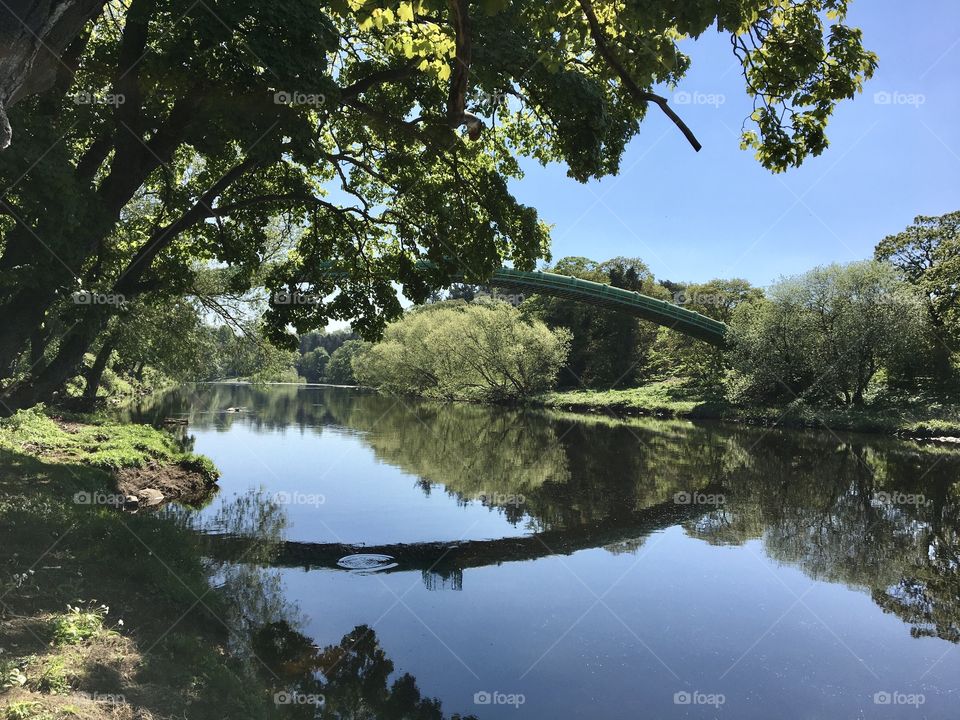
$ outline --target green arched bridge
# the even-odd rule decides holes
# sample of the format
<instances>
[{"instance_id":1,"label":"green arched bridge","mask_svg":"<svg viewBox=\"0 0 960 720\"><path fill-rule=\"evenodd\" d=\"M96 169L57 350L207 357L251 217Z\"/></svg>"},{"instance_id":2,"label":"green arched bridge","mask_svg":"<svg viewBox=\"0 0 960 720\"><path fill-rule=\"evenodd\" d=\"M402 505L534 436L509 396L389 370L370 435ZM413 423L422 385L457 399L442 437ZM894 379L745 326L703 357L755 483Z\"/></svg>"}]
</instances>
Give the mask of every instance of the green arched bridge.
<instances>
[{"instance_id":1,"label":"green arched bridge","mask_svg":"<svg viewBox=\"0 0 960 720\"><path fill-rule=\"evenodd\" d=\"M628 313L715 345L723 345L727 329L726 324L680 306L636 292L574 277L538 271L522 271L501 266L486 283L492 286L566 298ZM430 266L430 261L419 261L423 266ZM331 270L330 275L338 275L337 271Z\"/></svg>"},{"instance_id":2,"label":"green arched bridge","mask_svg":"<svg viewBox=\"0 0 960 720\"><path fill-rule=\"evenodd\" d=\"M528 272L503 267L496 271L488 282L494 286L566 298L625 312L716 345L722 345L727 329L726 324L680 306L636 292L573 277L538 271Z\"/></svg>"}]
</instances>

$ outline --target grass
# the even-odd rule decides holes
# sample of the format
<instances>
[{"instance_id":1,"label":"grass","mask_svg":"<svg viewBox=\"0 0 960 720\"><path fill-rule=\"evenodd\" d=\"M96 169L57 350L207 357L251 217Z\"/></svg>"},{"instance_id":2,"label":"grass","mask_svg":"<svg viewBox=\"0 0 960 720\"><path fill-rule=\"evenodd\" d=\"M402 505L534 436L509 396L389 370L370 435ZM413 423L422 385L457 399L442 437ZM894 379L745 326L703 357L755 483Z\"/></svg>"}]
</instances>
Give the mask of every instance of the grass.
<instances>
[{"instance_id":1,"label":"grass","mask_svg":"<svg viewBox=\"0 0 960 720\"><path fill-rule=\"evenodd\" d=\"M108 610L107 606L101 606L91 610L86 610L73 606L68 606L68 612L57 617L53 622L53 641L56 645L77 644L95 636L103 630L103 619Z\"/></svg>"},{"instance_id":2,"label":"grass","mask_svg":"<svg viewBox=\"0 0 960 720\"><path fill-rule=\"evenodd\" d=\"M0 620L3 626L0 659L0 718L82 719L267 717L272 705L264 686L241 660L228 653L228 635L220 617L230 617L232 600L211 584L211 569L202 558L200 538L172 512L125 514L107 506L74 502L76 493L114 492L115 471L156 462L192 463L214 477L216 470L206 459L184 452L171 435L151 427L114 424L103 418L53 417L35 408L0 421Z\"/></svg>"},{"instance_id":3,"label":"grass","mask_svg":"<svg viewBox=\"0 0 960 720\"><path fill-rule=\"evenodd\" d=\"M614 410L625 411L631 414L641 414L675 416L687 416L694 412L696 408L704 403L703 397L680 381L668 380L630 389L601 391L591 390L583 390L552 392L542 397L543 404L550 407L567 408L575 408L585 410Z\"/></svg>"},{"instance_id":4,"label":"grass","mask_svg":"<svg viewBox=\"0 0 960 720\"><path fill-rule=\"evenodd\" d=\"M27 410L21 410L10 417L0 420L0 446L16 451L23 451L42 459L48 459L61 463L75 463L106 470L143 467L152 461L188 464L205 473L211 481L216 479L216 471L210 460L182 450L173 436L145 425L115 423L99 416L62 415L55 417L48 416L41 405Z\"/></svg>"},{"instance_id":5,"label":"grass","mask_svg":"<svg viewBox=\"0 0 960 720\"><path fill-rule=\"evenodd\" d=\"M635 388L603 391L583 390L548 393L537 400L538 404L555 409L587 413L606 413L615 415L713 419L768 426L801 427L827 427L838 430L892 434L914 437L960 436L960 407L917 398L913 399L878 396L862 407L824 407L795 402L785 406L770 406L735 404L728 401L708 398L703 392L681 380L670 379Z\"/></svg>"}]
</instances>

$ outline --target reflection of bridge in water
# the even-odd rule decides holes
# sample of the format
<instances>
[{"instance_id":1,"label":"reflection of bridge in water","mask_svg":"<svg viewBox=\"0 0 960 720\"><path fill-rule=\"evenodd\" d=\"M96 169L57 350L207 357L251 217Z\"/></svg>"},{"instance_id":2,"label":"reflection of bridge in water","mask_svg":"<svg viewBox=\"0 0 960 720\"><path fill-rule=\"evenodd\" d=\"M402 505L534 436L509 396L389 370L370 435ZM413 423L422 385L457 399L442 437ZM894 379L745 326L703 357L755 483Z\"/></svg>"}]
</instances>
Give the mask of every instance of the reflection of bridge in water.
<instances>
[{"instance_id":1,"label":"reflection of bridge in water","mask_svg":"<svg viewBox=\"0 0 960 720\"><path fill-rule=\"evenodd\" d=\"M578 551L612 545L639 538L682 523L695 521L717 508L713 505L680 503L671 500L573 528L549 530L526 536L469 541L405 543L370 546L339 543L317 543L290 541L270 543L272 550L268 564L272 567L296 567L306 569L327 569L352 572L337 563L341 558L358 554L385 555L393 558L393 565L377 571L382 573L420 571L428 588L444 586L460 590L463 570L513 562L529 561L554 555L569 555ZM233 535L206 535L204 553L218 560L230 562L263 562L261 555L255 554L257 560L248 560L251 545L266 545L262 539ZM701 489L702 494L720 494L723 490L717 484Z\"/></svg>"}]
</instances>

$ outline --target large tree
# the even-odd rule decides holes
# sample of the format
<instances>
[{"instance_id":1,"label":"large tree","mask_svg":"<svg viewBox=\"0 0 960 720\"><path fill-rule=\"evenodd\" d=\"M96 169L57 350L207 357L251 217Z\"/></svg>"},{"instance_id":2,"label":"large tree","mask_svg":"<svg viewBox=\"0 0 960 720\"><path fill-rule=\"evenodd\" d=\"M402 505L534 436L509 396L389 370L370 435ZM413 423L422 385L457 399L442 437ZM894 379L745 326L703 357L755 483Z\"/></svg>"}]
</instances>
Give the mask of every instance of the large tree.
<instances>
[{"instance_id":1,"label":"large tree","mask_svg":"<svg viewBox=\"0 0 960 720\"><path fill-rule=\"evenodd\" d=\"M45 91L51 87L60 73L72 71L71 66L76 60L76 50L82 48L83 41L75 42L89 20L103 9L106 0L6 0L0 4L0 151L10 144L12 133L6 109L25 97Z\"/></svg>"},{"instance_id":2,"label":"large tree","mask_svg":"<svg viewBox=\"0 0 960 720\"><path fill-rule=\"evenodd\" d=\"M756 395L794 400L801 397L841 400L846 404L861 404L871 381L880 369L913 350L922 333L923 313L921 301L916 292L888 262L862 261L841 265L836 264L816 268L800 276L783 279L769 289L768 299L742 303L732 313L731 324L732 364L746 382L747 389Z\"/></svg>"},{"instance_id":3,"label":"large tree","mask_svg":"<svg viewBox=\"0 0 960 720\"><path fill-rule=\"evenodd\" d=\"M693 146L700 147L692 132L653 88L680 82L691 63L678 44L713 27L729 35L756 108L743 139L765 167L780 171L824 150L826 122L838 101L852 96L875 68L875 56L862 47L860 31L845 24L847 0L738 0L721 4L668 0L628 5L603 1L405 0L280 0L266 4L245 0L111 0L62 53L51 88L9 108L19 140L0 155L0 175L7 190L0 200L0 376L5 411L41 400L71 375L123 300L151 292L187 292L196 261L230 263L238 286L249 283L268 250L270 220L282 217L297 245L286 261L275 266L266 282L275 299L266 316L272 340L283 343L332 319L353 319L357 331L374 334L402 311L396 288L418 303L459 273L479 283L504 261L525 269L547 253L548 233L533 209L520 204L508 190L507 179L519 175L516 154L565 163L571 176L581 181L617 172L622 152L652 104L664 112ZM76 302L80 298L113 298L113 302Z\"/></svg>"},{"instance_id":4,"label":"large tree","mask_svg":"<svg viewBox=\"0 0 960 720\"><path fill-rule=\"evenodd\" d=\"M918 287L925 299L931 323L946 337L960 337L960 210L940 216L917 216L912 225L899 233L885 237L876 247L875 255L878 260L888 260L902 270L909 281Z\"/></svg>"}]
</instances>

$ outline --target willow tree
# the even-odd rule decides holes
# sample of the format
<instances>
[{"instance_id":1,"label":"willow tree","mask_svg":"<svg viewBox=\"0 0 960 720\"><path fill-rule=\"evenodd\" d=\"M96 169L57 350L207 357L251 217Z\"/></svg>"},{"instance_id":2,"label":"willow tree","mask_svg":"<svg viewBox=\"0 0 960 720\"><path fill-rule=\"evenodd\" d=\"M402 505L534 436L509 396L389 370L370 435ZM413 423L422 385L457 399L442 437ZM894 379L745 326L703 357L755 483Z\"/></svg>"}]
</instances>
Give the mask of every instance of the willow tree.
<instances>
[{"instance_id":1,"label":"willow tree","mask_svg":"<svg viewBox=\"0 0 960 720\"><path fill-rule=\"evenodd\" d=\"M579 182L617 172L624 149L650 108L666 114L694 149L700 146L693 132L654 88L679 84L691 63L678 44L713 27L728 35L757 108L746 123L742 141L769 170L783 171L826 148L825 126L838 101L853 96L875 68L875 56L862 47L860 31L846 24L847 0L734 0L720 4L670 0L626 4L601 0L331 0L279 0L267 4L245 0L110 0L61 55L52 87L8 109L18 140L0 155L0 232L0 376L7 410L43 399L69 376L118 307L147 293L169 298L189 286L192 267L216 261L236 267L236 283L249 282L263 258L268 225L279 217L297 231L289 257L269 273L268 287L276 299L266 316L277 343L334 319L351 318L358 331L373 335L401 311L397 291L418 302L459 274L480 283L503 262L527 269L548 252L548 233L535 212L511 195L507 182L520 174L517 155L563 164Z\"/></svg>"}]
</instances>

